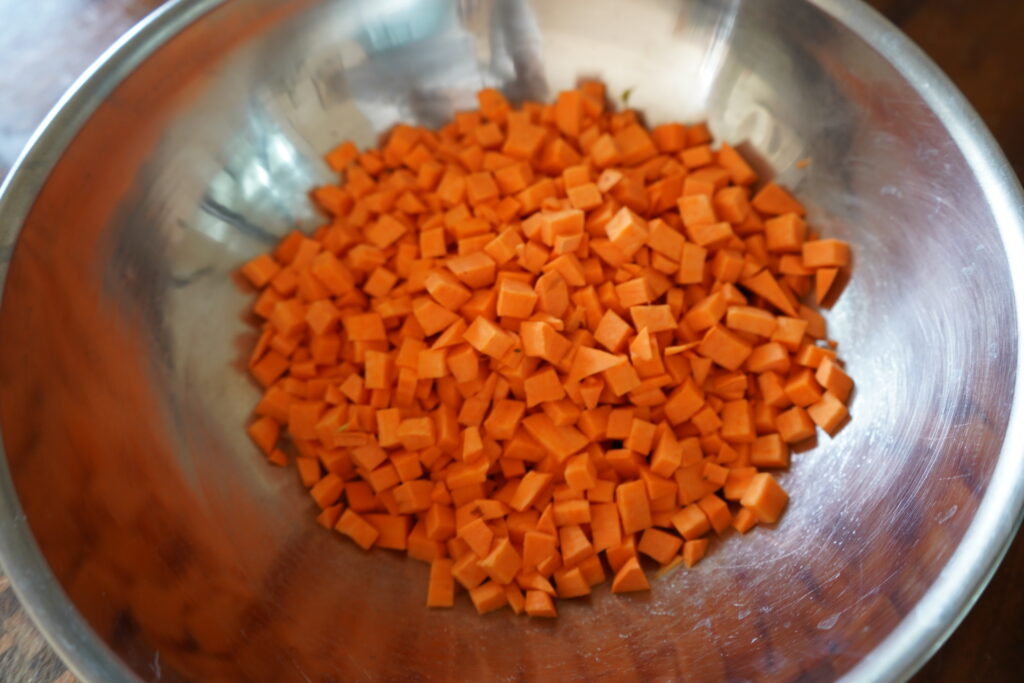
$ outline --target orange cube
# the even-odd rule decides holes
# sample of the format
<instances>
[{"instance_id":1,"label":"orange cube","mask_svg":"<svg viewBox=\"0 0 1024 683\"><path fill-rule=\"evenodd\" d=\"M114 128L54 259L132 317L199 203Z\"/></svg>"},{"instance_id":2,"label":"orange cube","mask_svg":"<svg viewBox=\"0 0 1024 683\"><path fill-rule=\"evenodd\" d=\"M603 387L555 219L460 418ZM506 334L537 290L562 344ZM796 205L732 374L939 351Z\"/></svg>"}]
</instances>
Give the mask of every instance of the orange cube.
<instances>
[{"instance_id":1,"label":"orange cube","mask_svg":"<svg viewBox=\"0 0 1024 683\"><path fill-rule=\"evenodd\" d=\"M613 353L617 353L623 349L629 336L634 333L634 329L611 309L605 311L594 332L594 339Z\"/></svg>"},{"instance_id":2,"label":"orange cube","mask_svg":"<svg viewBox=\"0 0 1024 683\"><path fill-rule=\"evenodd\" d=\"M728 370L737 370L752 352L752 346L745 342L722 326L716 324L707 331L697 348L698 353L710 359L717 364Z\"/></svg>"},{"instance_id":3,"label":"orange cube","mask_svg":"<svg viewBox=\"0 0 1024 683\"><path fill-rule=\"evenodd\" d=\"M465 187L466 197L470 204L474 206L499 198L499 188L492 174L488 171L481 171L466 176L465 183Z\"/></svg>"},{"instance_id":4,"label":"orange cube","mask_svg":"<svg viewBox=\"0 0 1024 683\"><path fill-rule=\"evenodd\" d=\"M409 450L420 450L432 446L435 442L436 435L434 421L427 417L405 419L400 423L397 435L403 447Z\"/></svg>"},{"instance_id":5,"label":"orange cube","mask_svg":"<svg viewBox=\"0 0 1024 683\"><path fill-rule=\"evenodd\" d=\"M798 406L794 407L779 414L776 419L776 426L781 437L786 443L796 443L815 436L815 425L805 409Z\"/></svg>"},{"instance_id":6,"label":"orange cube","mask_svg":"<svg viewBox=\"0 0 1024 683\"><path fill-rule=\"evenodd\" d=\"M833 358L825 357L819 365L815 374L815 378L817 382L840 401L846 403L853 388L853 381Z\"/></svg>"},{"instance_id":7,"label":"orange cube","mask_svg":"<svg viewBox=\"0 0 1024 683\"><path fill-rule=\"evenodd\" d=\"M616 492L616 500L622 525L623 533L630 534L644 530L652 525L650 503L644 482L640 480L636 480L618 485Z\"/></svg>"},{"instance_id":8,"label":"orange cube","mask_svg":"<svg viewBox=\"0 0 1024 683\"><path fill-rule=\"evenodd\" d=\"M527 283L509 278L504 278L498 288L497 303L497 314L504 317L527 318L532 314L538 298L536 291Z\"/></svg>"},{"instance_id":9,"label":"orange cube","mask_svg":"<svg viewBox=\"0 0 1024 683\"><path fill-rule=\"evenodd\" d=\"M807 234L807 226L803 219L795 213L788 213L765 221L765 230L766 246L769 251L780 253L800 253Z\"/></svg>"},{"instance_id":10,"label":"orange cube","mask_svg":"<svg viewBox=\"0 0 1024 683\"><path fill-rule=\"evenodd\" d=\"M568 198L575 209L586 211L599 207L603 203L604 199L596 184L589 182L575 187L571 187L567 189Z\"/></svg>"},{"instance_id":11,"label":"orange cube","mask_svg":"<svg viewBox=\"0 0 1024 683\"><path fill-rule=\"evenodd\" d=\"M803 267L809 268L834 267L844 267L850 264L850 249L848 243L833 239L815 240L805 242L802 246Z\"/></svg>"},{"instance_id":12,"label":"orange cube","mask_svg":"<svg viewBox=\"0 0 1024 683\"><path fill-rule=\"evenodd\" d=\"M831 435L836 432L848 415L848 411L845 405L833 393L826 391L820 400L807 408L806 412L815 423Z\"/></svg>"},{"instance_id":13,"label":"orange cube","mask_svg":"<svg viewBox=\"0 0 1024 683\"><path fill-rule=\"evenodd\" d=\"M335 527L336 530L348 536L365 550L368 550L374 543L380 535L379 531L366 520L351 509L345 509Z\"/></svg>"},{"instance_id":14,"label":"orange cube","mask_svg":"<svg viewBox=\"0 0 1024 683\"><path fill-rule=\"evenodd\" d=\"M678 209L684 225L688 227L705 224L713 224L719 221L712 204L711 197L705 194L691 194L682 196L678 201Z\"/></svg>"},{"instance_id":15,"label":"orange cube","mask_svg":"<svg viewBox=\"0 0 1024 683\"><path fill-rule=\"evenodd\" d=\"M627 257L633 256L646 242L649 235L646 221L640 217L627 207L622 207L605 226L605 230L611 243Z\"/></svg>"},{"instance_id":16,"label":"orange cube","mask_svg":"<svg viewBox=\"0 0 1024 683\"><path fill-rule=\"evenodd\" d=\"M763 523L773 523L778 520L788 501L788 496L769 473L760 473L753 476L740 502L742 506L754 513L758 520Z\"/></svg>"},{"instance_id":17,"label":"orange cube","mask_svg":"<svg viewBox=\"0 0 1024 683\"><path fill-rule=\"evenodd\" d=\"M515 343L515 339L509 334L489 320L482 317L476 317L463 335L466 342L478 351L494 358L502 358Z\"/></svg>"},{"instance_id":18,"label":"orange cube","mask_svg":"<svg viewBox=\"0 0 1024 683\"><path fill-rule=\"evenodd\" d=\"M557 401L565 396L565 388L554 369L549 366L525 379L523 386L526 398L526 404L528 408L544 402Z\"/></svg>"},{"instance_id":19,"label":"orange cube","mask_svg":"<svg viewBox=\"0 0 1024 683\"><path fill-rule=\"evenodd\" d=\"M683 545L683 541L679 537L655 528L648 528L643 533L637 547L638 552L647 555L663 565L668 564L675 556Z\"/></svg>"}]
</instances>

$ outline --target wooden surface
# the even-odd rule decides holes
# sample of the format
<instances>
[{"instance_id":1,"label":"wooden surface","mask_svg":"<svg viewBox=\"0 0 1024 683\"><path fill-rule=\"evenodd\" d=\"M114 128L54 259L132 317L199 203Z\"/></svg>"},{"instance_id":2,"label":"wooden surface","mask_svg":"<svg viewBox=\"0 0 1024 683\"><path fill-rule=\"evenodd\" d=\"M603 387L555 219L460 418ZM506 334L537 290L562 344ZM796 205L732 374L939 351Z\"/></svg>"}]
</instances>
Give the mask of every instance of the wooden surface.
<instances>
[{"instance_id":1,"label":"wooden surface","mask_svg":"<svg viewBox=\"0 0 1024 683\"><path fill-rule=\"evenodd\" d=\"M155 0L0 0L0 51L5 67L0 73L0 175L6 173L33 130L79 73L125 30L160 3ZM1024 1L1012 0L870 0L873 5L911 36L952 78L984 118L1020 176L1024 174L1024 81L1018 69L1024 58ZM1024 654L1024 536L1019 536L985 593L957 631L915 678L921 681L1020 681ZM5 578L0 575L0 681L29 681L69 683L74 681L25 615Z\"/></svg>"}]
</instances>

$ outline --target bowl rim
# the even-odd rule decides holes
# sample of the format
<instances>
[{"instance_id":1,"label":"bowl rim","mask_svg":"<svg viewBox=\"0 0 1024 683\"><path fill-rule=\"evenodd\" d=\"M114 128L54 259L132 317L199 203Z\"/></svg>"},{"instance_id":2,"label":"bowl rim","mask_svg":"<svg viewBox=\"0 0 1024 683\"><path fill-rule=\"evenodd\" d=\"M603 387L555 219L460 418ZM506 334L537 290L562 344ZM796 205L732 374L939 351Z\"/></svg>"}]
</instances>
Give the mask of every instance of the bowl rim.
<instances>
[{"instance_id":1,"label":"bowl rim","mask_svg":"<svg viewBox=\"0 0 1024 683\"><path fill-rule=\"evenodd\" d=\"M1019 179L986 125L958 88L921 48L876 10L859 0L807 0L855 33L900 72L941 121L977 177L995 220L1008 259L1015 313L1017 353L1013 396L1002 448L977 511L954 552L928 589L892 632L842 678L849 680L906 680L919 670L955 631L989 583L1012 544L1024 515L1024 366L1024 270L1012 267L1024 258L1024 197Z\"/></svg>"},{"instance_id":2,"label":"bowl rim","mask_svg":"<svg viewBox=\"0 0 1024 683\"><path fill-rule=\"evenodd\" d=\"M843 677L848 680L907 680L942 646L983 592L1014 539L1024 513L1024 363L1024 270L1009 267L1016 319L1017 369L1007 430L995 469L969 528L937 578L895 629ZM172 0L143 18L105 51L75 81L34 131L0 188L0 294L2 298L10 260L23 223L48 176L83 125L123 79L167 41L227 0ZM1024 261L1024 197L1019 180L980 117L940 68L912 40L862 0L803 0L838 21L876 51L906 79L944 125L979 180L994 217L1010 264ZM71 671L82 680L116 683L138 681L137 677L91 628L64 593L34 540L13 485L2 440L0 440L0 563L25 610Z\"/></svg>"}]
</instances>

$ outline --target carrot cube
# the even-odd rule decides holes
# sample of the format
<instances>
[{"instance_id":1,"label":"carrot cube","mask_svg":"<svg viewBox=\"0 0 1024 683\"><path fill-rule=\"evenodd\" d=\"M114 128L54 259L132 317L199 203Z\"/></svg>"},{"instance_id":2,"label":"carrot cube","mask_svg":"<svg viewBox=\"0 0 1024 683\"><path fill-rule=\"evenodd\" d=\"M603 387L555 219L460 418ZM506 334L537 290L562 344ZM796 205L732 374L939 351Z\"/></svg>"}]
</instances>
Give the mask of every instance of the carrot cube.
<instances>
[{"instance_id":1,"label":"carrot cube","mask_svg":"<svg viewBox=\"0 0 1024 683\"><path fill-rule=\"evenodd\" d=\"M492 174L488 171L481 171L467 176L465 180L465 187L466 197L469 203L474 206L484 203L493 199L497 199L499 195L499 188Z\"/></svg>"},{"instance_id":2,"label":"carrot cube","mask_svg":"<svg viewBox=\"0 0 1024 683\"><path fill-rule=\"evenodd\" d=\"M734 517L732 525L740 534L744 534L756 525L758 521L757 515L748 508L741 508Z\"/></svg>"},{"instance_id":3,"label":"carrot cube","mask_svg":"<svg viewBox=\"0 0 1024 683\"><path fill-rule=\"evenodd\" d=\"M853 381L833 358L826 357L820 363L815 374L815 378L818 383L840 401L845 403L848 399L853 387Z\"/></svg>"},{"instance_id":4,"label":"carrot cube","mask_svg":"<svg viewBox=\"0 0 1024 683\"><path fill-rule=\"evenodd\" d=\"M652 333L674 330L678 324L674 318L668 305L639 305L628 308L636 330L648 329Z\"/></svg>"},{"instance_id":5,"label":"carrot cube","mask_svg":"<svg viewBox=\"0 0 1024 683\"><path fill-rule=\"evenodd\" d=\"M594 332L594 337L596 341L606 347L610 352L617 353L623 349L629 335L633 333L633 328L613 311L609 309L603 315Z\"/></svg>"},{"instance_id":6,"label":"carrot cube","mask_svg":"<svg viewBox=\"0 0 1024 683\"><path fill-rule=\"evenodd\" d=\"M652 138L659 151L663 153L673 153L681 151L686 143L686 131L683 125L676 123L667 123L655 127L652 131Z\"/></svg>"},{"instance_id":7,"label":"carrot cube","mask_svg":"<svg viewBox=\"0 0 1024 683\"><path fill-rule=\"evenodd\" d=\"M526 397L526 404L528 408L544 402L560 400L565 394L565 389L553 368L547 367L524 380L524 389Z\"/></svg>"},{"instance_id":8,"label":"carrot cube","mask_svg":"<svg viewBox=\"0 0 1024 683\"><path fill-rule=\"evenodd\" d=\"M433 490L432 482L424 480L414 480L398 484L392 489L398 513L403 514L410 514L427 511L432 504L431 497Z\"/></svg>"},{"instance_id":9,"label":"carrot cube","mask_svg":"<svg viewBox=\"0 0 1024 683\"><path fill-rule=\"evenodd\" d=\"M635 417L631 425L629 434L623 445L633 451L644 454L649 453L653 445L653 441L656 429L656 426L652 423Z\"/></svg>"},{"instance_id":10,"label":"carrot cube","mask_svg":"<svg viewBox=\"0 0 1024 683\"><path fill-rule=\"evenodd\" d=\"M729 306L726 312L726 325L729 329L765 337L771 337L777 326L776 318L768 312L760 308L749 306Z\"/></svg>"},{"instance_id":11,"label":"carrot cube","mask_svg":"<svg viewBox=\"0 0 1024 683\"><path fill-rule=\"evenodd\" d=\"M438 558L431 563L430 573L428 585L427 607L452 607L454 603L455 588L452 570L454 561L448 558Z\"/></svg>"},{"instance_id":12,"label":"carrot cube","mask_svg":"<svg viewBox=\"0 0 1024 683\"><path fill-rule=\"evenodd\" d=\"M680 284L696 284L702 282L704 278L704 269L707 253L707 249L696 244L686 243L683 247L681 256L679 269L676 274L676 282Z\"/></svg>"},{"instance_id":13,"label":"carrot cube","mask_svg":"<svg viewBox=\"0 0 1024 683\"><path fill-rule=\"evenodd\" d=\"M648 528L643 533L637 547L638 552L646 555L663 565L668 564L679 551L684 543L679 537L655 528Z\"/></svg>"},{"instance_id":14,"label":"carrot cube","mask_svg":"<svg viewBox=\"0 0 1024 683\"><path fill-rule=\"evenodd\" d=\"M509 227L504 230L496 237L492 239L484 246L484 250L495 262L498 266L502 266L511 260L516 256L517 248L521 247L523 243L517 228L513 227Z\"/></svg>"},{"instance_id":15,"label":"carrot cube","mask_svg":"<svg viewBox=\"0 0 1024 683\"><path fill-rule=\"evenodd\" d=\"M807 408L806 412L815 423L831 435L836 432L848 415L848 411L846 407L838 397L830 391L826 391L820 400Z\"/></svg>"},{"instance_id":16,"label":"carrot cube","mask_svg":"<svg viewBox=\"0 0 1024 683\"><path fill-rule=\"evenodd\" d=\"M523 191L534 182L534 174L532 168L528 163L518 162L494 171L495 181L503 194L514 194Z\"/></svg>"},{"instance_id":17,"label":"carrot cube","mask_svg":"<svg viewBox=\"0 0 1024 683\"><path fill-rule=\"evenodd\" d=\"M428 274L424 281L424 285L428 293L442 306L451 311L456 311L466 303L472 297L472 292L461 283L451 272L439 270L434 270Z\"/></svg>"},{"instance_id":18,"label":"carrot cube","mask_svg":"<svg viewBox=\"0 0 1024 683\"><path fill-rule=\"evenodd\" d=\"M778 432L757 437L751 445L750 452L750 463L756 467L767 468L784 468L789 466L790 457L789 448L783 437Z\"/></svg>"},{"instance_id":19,"label":"carrot cube","mask_svg":"<svg viewBox=\"0 0 1024 683\"><path fill-rule=\"evenodd\" d=\"M633 166L644 162L657 155L658 150L646 129L639 124L633 123L615 133L614 138L616 146L620 152L622 163L628 166Z\"/></svg>"},{"instance_id":20,"label":"carrot cube","mask_svg":"<svg viewBox=\"0 0 1024 683\"><path fill-rule=\"evenodd\" d=\"M531 357L538 357L554 364L559 363L572 346L571 342L557 332L549 323L540 321L529 321L521 324L520 331L524 354Z\"/></svg>"},{"instance_id":21,"label":"carrot cube","mask_svg":"<svg viewBox=\"0 0 1024 683\"><path fill-rule=\"evenodd\" d=\"M768 270L764 269L751 277L739 280L741 285L755 294L763 298L780 310L790 316L796 316L796 309L793 302Z\"/></svg>"},{"instance_id":22,"label":"carrot cube","mask_svg":"<svg viewBox=\"0 0 1024 683\"><path fill-rule=\"evenodd\" d=\"M737 370L752 352L752 347L734 334L728 331L725 327L716 324L710 328L701 341L697 348L697 352L728 370Z\"/></svg>"},{"instance_id":23,"label":"carrot cube","mask_svg":"<svg viewBox=\"0 0 1024 683\"><path fill-rule=\"evenodd\" d=\"M665 417L672 425L678 425L690 419L704 406L705 402L703 393L692 379L688 378L683 385L673 391L665 405Z\"/></svg>"},{"instance_id":24,"label":"carrot cube","mask_svg":"<svg viewBox=\"0 0 1024 683\"><path fill-rule=\"evenodd\" d=\"M567 189L568 197L573 208L585 211L589 211L602 205L604 198L601 192L595 183L589 182L573 187Z\"/></svg>"},{"instance_id":25,"label":"carrot cube","mask_svg":"<svg viewBox=\"0 0 1024 683\"><path fill-rule=\"evenodd\" d=\"M558 597L565 599L570 598L579 597L590 594L590 585L578 567L568 569L559 569L554 572L554 576L557 587Z\"/></svg>"},{"instance_id":26,"label":"carrot cube","mask_svg":"<svg viewBox=\"0 0 1024 683\"><path fill-rule=\"evenodd\" d=\"M325 155L325 160L334 172L340 172L357 158L358 154L358 149L352 141L344 141Z\"/></svg>"},{"instance_id":27,"label":"carrot cube","mask_svg":"<svg viewBox=\"0 0 1024 683\"><path fill-rule=\"evenodd\" d=\"M497 583L493 581L489 581L469 591L470 597L478 613L482 615L499 609L507 604L507 598L504 589Z\"/></svg>"},{"instance_id":28,"label":"carrot cube","mask_svg":"<svg viewBox=\"0 0 1024 683\"><path fill-rule=\"evenodd\" d=\"M740 502L742 506L754 513L758 520L763 523L773 523L777 521L788 501L788 496L769 473L760 473L753 476Z\"/></svg>"},{"instance_id":29,"label":"carrot cube","mask_svg":"<svg viewBox=\"0 0 1024 683\"><path fill-rule=\"evenodd\" d=\"M363 314L351 315L342 319L346 334L350 341L381 341L386 339L386 335L383 320L378 313L373 312Z\"/></svg>"},{"instance_id":30,"label":"carrot cube","mask_svg":"<svg viewBox=\"0 0 1024 683\"><path fill-rule=\"evenodd\" d=\"M798 406L794 407L779 414L776 420L776 426L781 437L787 443L796 443L815 435L815 425L805 409Z\"/></svg>"},{"instance_id":31,"label":"carrot cube","mask_svg":"<svg viewBox=\"0 0 1024 683\"><path fill-rule=\"evenodd\" d=\"M525 598L525 610L528 615L532 617L555 618L557 614L554 603L550 595L540 590L527 590Z\"/></svg>"},{"instance_id":32,"label":"carrot cube","mask_svg":"<svg viewBox=\"0 0 1024 683\"><path fill-rule=\"evenodd\" d=\"M454 514L453 510L450 506L437 503L433 503L424 517L426 537L434 541L446 541L454 536L456 531Z\"/></svg>"},{"instance_id":33,"label":"carrot cube","mask_svg":"<svg viewBox=\"0 0 1024 683\"><path fill-rule=\"evenodd\" d=\"M595 553L591 543L579 525L566 525L558 529L559 541L564 566L574 566ZM589 504L584 501L579 502L589 510Z\"/></svg>"},{"instance_id":34,"label":"carrot cube","mask_svg":"<svg viewBox=\"0 0 1024 683\"><path fill-rule=\"evenodd\" d=\"M374 543L380 535L377 529L362 517L356 513L351 509L345 509L335 527L336 530L350 537L355 543L367 551Z\"/></svg>"},{"instance_id":35,"label":"carrot cube","mask_svg":"<svg viewBox=\"0 0 1024 683\"><path fill-rule=\"evenodd\" d=\"M722 422L721 437L725 441L735 443L748 443L754 441L756 436L756 431L754 423L754 412L751 403L745 399L728 401L723 404L720 414L720 418Z\"/></svg>"},{"instance_id":36,"label":"carrot cube","mask_svg":"<svg viewBox=\"0 0 1024 683\"><path fill-rule=\"evenodd\" d=\"M519 554L512 545L508 538L501 538L496 541L490 553L478 561L478 566L484 570L492 580L499 584L506 584L512 581L521 568L522 562Z\"/></svg>"},{"instance_id":37,"label":"carrot cube","mask_svg":"<svg viewBox=\"0 0 1024 683\"><path fill-rule=\"evenodd\" d=\"M597 470L590 455L584 453L571 457L566 463L565 472L564 476L568 485L574 489L581 491L593 488L597 485Z\"/></svg>"},{"instance_id":38,"label":"carrot cube","mask_svg":"<svg viewBox=\"0 0 1024 683\"><path fill-rule=\"evenodd\" d=\"M728 222L702 223L687 227L687 234L693 242L700 246L711 249L715 249L723 246L736 236Z\"/></svg>"},{"instance_id":39,"label":"carrot cube","mask_svg":"<svg viewBox=\"0 0 1024 683\"><path fill-rule=\"evenodd\" d=\"M680 197L677 203L679 213L685 226L689 228L700 225L709 225L719 222L709 195L705 194L690 194Z\"/></svg>"},{"instance_id":40,"label":"carrot cube","mask_svg":"<svg viewBox=\"0 0 1024 683\"><path fill-rule=\"evenodd\" d=\"M802 258L804 267L812 269L826 267L844 267L850 264L850 249L848 243L834 239L826 239L824 240L813 240L805 242L802 247Z\"/></svg>"},{"instance_id":41,"label":"carrot cube","mask_svg":"<svg viewBox=\"0 0 1024 683\"><path fill-rule=\"evenodd\" d=\"M243 265L241 269L242 274L257 288L261 288L268 284L274 276L280 272L281 266L268 254L261 254Z\"/></svg>"},{"instance_id":42,"label":"carrot cube","mask_svg":"<svg viewBox=\"0 0 1024 683\"><path fill-rule=\"evenodd\" d=\"M250 436L254 442L264 453L269 455L275 448L279 436L280 428L277 422L269 417L265 416L258 419L249 425L247 429Z\"/></svg>"},{"instance_id":43,"label":"carrot cube","mask_svg":"<svg viewBox=\"0 0 1024 683\"><path fill-rule=\"evenodd\" d=\"M677 512L672 516L671 521L674 527L684 539L690 540L698 538L707 533L712 528L706 514L701 507L695 504L690 504Z\"/></svg>"},{"instance_id":44,"label":"carrot cube","mask_svg":"<svg viewBox=\"0 0 1024 683\"><path fill-rule=\"evenodd\" d=\"M452 565L451 572L453 576L466 590L471 591L479 586L488 578L486 572L478 564L478 557L472 550L466 550L463 554L459 555Z\"/></svg>"},{"instance_id":45,"label":"carrot cube","mask_svg":"<svg viewBox=\"0 0 1024 683\"><path fill-rule=\"evenodd\" d=\"M634 556L626 560L617 571L612 584L612 593L632 592L646 590L650 590L650 585L640 566L637 558Z\"/></svg>"},{"instance_id":46,"label":"carrot cube","mask_svg":"<svg viewBox=\"0 0 1024 683\"><path fill-rule=\"evenodd\" d=\"M711 164L714 160L714 155L709 145L703 144L690 147L681 151L679 155L680 159L686 167L692 169Z\"/></svg>"},{"instance_id":47,"label":"carrot cube","mask_svg":"<svg viewBox=\"0 0 1024 683\"><path fill-rule=\"evenodd\" d=\"M502 153L514 158L529 160L535 157L539 151L547 135L547 130L543 127L531 125L510 127L505 141L501 149Z\"/></svg>"},{"instance_id":48,"label":"carrot cube","mask_svg":"<svg viewBox=\"0 0 1024 683\"><path fill-rule=\"evenodd\" d=\"M376 514L365 514L364 519L368 522L378 531L378 536L374 544L379 547L397 550L406 550L409 527L409 517L404 515Z\"/></svg>"},{"instance_id":49,"label":"carrot cube","mask_svg":"<svg viewBox=\"0 0 1024 683\"><path fill-rule=\"evenodd\" d=\"M538 295L530 285L521 281L507 278L502 280L498 288L497 305L497 315L518 318L526 318L531 315L538 299Z\"/></svg>"},{"instance_id":50,"label":"carrot cube","mask_svg":"<svg viewBox=\"0 0 1024 683\"><path fill-rule=\"evenodd\" d=\"M340 498L344 488L344 481L337 475L329 473L312 486L310 493L320 508L325 509L335 504Z\"/></svg>"},{"instance_id":51,"label":"carrot cube","mask_svg":"<svg viewBox=\"0 0 1024 683\"><path fill-rule=\"evenodd\" d=\"M750 213L750 206L746 189L738 186L731 186L716 190L712 201L716 214L726 221L735 225L743 223Z\"/></svg>"},{"instance_id":52,"label":"carrot cube","mask_svg":"<svg viewBox=\"0 0 1024 683\"><path fill-rule=\"evenodd\" d=\"M682 456L682 450L671 429L665 429L660 438L651 459L651 472L659 476L666 477L671 476L680 465Z\"/></svg>"},{"instance_id":53,"label":"carrot cube","mask_svg":"<svg viewBox=\"0 0 1024 683\"><path fill-rule=\"evenodd\" d=\"M589 524L591 520L591 508L588 501L581 499L569 499L565 500L557 500L553 502L553 512L555 524L560 527L574 525Z\"/></svg>"},{"instance_id":54,"label":"carrot cube","mask_svg":"<svg viewBox=\"0 0 1024 683\"><path fill-rule=\"evenodd\" d=\"M732 147L726 143L722 143L721 147L717 155L717 163L727 170L733 183L740 186L746 186L756 182L757 176L743 157Z\"/></svg>"},{"instance_id":55,"label":"carrot cube","mask_svg":"<svg viewBox=\"0 0 1024 683\"><path fill-rule=\"evenodd\" d=\"M611 243L627 257L631 256L645 244L649 235L646 222L627 207L622 207L614 216L604 228Z\"/></svg>"},{"instance_id":56,"label":"carrot cube","mask_svg":"<svg viewBox=\"0 0 1024 683\"><path fill-rule=\"evenodd\" d=\"M513 509L522 511L533 505L537 499L541 496L552 482L552 475L531 470L523 477L518 486L510 504Z\"/></svg>"},{"instance_id":57,"label":"carrot cube","mask_svg":"<svg viewBox=\"0 0 1024 683\"><path fill-rule=\"evenodd\" d=\"M795 213L787 213L765 221L764 225L767 250L771 252L790 253L800 253L807 234L807 226L803 219Z\"/></svg>"},{"instance_id":58,"label":"carrot cube","mask_svg":"<svg viewBox=\"0 0 1024 683\"><path fill-rule=\"evenodd\" d=\"M806 213L804 207L785 190L773 182L769 182L755 195L751 201L752 206L762 213L777 215L788 213L793 213L803 217Z\"/></svg>"},{"instance_id":59,"label":"carrot cube","mask_svg":"<svg viewBox=\"0 0 1024 683\"><path fill-rule=\"evenodd\" d=\"M434 422L428 417L405 419L400 423L397 434L402 446L409 450L420 450L435 444L436 433Z\"/></svg>"},{"instance_id":60,"label":"carrot cube","mask_svg":"<svg viewBox=\"0 0 1024 683\"><path fill-rule=\"evenodd\" d=\"M624 533L628 534L643 530L651 526L651 516L650 505L644 481L636 480L618 485L616 492L616 501Z\"/></svg>"},{"instance_id":61,"label":"carrot cube","mask_svg":"<svg viewBox=\"0 0 1024 683\"><path fill-rule=\"evenodd\" d=\"M371 226L364 231L365 238L372 244L382 249L386 248L394 243L408 231L407 226L399 220L389 214L384 214Z\"/></svg>"},{"instance_id":62,"label":"carrot cube","mask_svg":"<svg viewBox=\"0 0 1024 683\"><path fill-rule=\"evenodd\" d=\"M723 500L713 493L709 493L697 501L697 505L706 516L711 526L717 533L721 534L731 523L732 517L727 505Z\"/></svg>"},{"instance_id":63,"label":"carrot cube","mask_svg":"<svg viewBox=\"0 0 1024 683\"><path fill-rule=\"evenodd\" d=\"M620 396L632 391L641 385L641 381L635 368L629 361L627 357L623 355L618 363L607 369L602 372L602 376L606 383L606 385L613 395Z\"/></svg>"},{"instance_id":64,"label":"carrot cube","mask_svg":"<svg viewBox=\"0 0 1024 683\"><path fill-rule=\"evenodd\" d=\"M687 541L685 542L682 555L684 564L690 569L705 555L708 545L708 539L704 538Z\"/></svg>"},{"instance_id":65,"label":"carrot cube","mask_svg":"<svg viewBox=\"0 0 1024 683\"><path fill-rule=\"evenodd\" d=\"M703 331L715 325L725 314L728 307L723 291L719 290L693 305L683 318L684 322L695 332Z\"/></svg>"},{"instance_id":66,"label":"carrot cube","mask_svg":"<svg viewBox=\"0 0 1024 683\"><path fill-rule=\"evenodd\" d=\"M479 352L494 358L502 358L515 343L515 339L488 319L481 317L476 317L464 333L464 340Z\"/></svg>"},{"instance_id":67,"label":"carrot cube","mask_svg":"<svg viewBox=\"0 0 1024 683\"><path fill-rule=\"evenodd\" d=\"M533 569L553 555L557 555L558 539L550 534L538 531L528 531L524 534L522 564L523 568L528 570Z\"/></svg>"},{"instance_id":68,"label":"carrot cube","mask_svg":"<svg viewBox=\"0 0 1024 683\"><path fill-rule=\"evenodd\" d=\"M436 258L445 255L446 251L445 238L445 232L443 227L439 227L421 231L419 238L420 253L423 258Z\"/></svg>"},{"instance_id":69,"label":"carrot cube","mask_svg":"<svg viewBox=\"0 0 1024 683\"><path fill-rule=\"evenodd\" d=\"M805 408L821 400L822 396L822 389L815 379L813 370L809 368L801 368L787 380L783 388L787 397L793 404Z\"/></svg>"},{"instance_id":70,"label":"carrot cube","mask_svg":"<svg viewBox=\"0 0 1024 683\"><path fill-rule=\"evenodd\" d=\"M481 251L470 253L449 258L446 263L446 267L467 286L477 289L491 285L495 281L496 263L487 254Z\"/></svg>"},{"instance_id":71,"label":"carrot cube","mask_svg":"<svg viewBox=\"0 0 1024 683\"><path fill-rule=\"evenodd\" d=\"M594 141L589 150L589 154L591 159L598 168L606 168L617 165L621 162L622 158L616 142L611 135L606 133L601 135Z\"/></svg>"}]
</instances>

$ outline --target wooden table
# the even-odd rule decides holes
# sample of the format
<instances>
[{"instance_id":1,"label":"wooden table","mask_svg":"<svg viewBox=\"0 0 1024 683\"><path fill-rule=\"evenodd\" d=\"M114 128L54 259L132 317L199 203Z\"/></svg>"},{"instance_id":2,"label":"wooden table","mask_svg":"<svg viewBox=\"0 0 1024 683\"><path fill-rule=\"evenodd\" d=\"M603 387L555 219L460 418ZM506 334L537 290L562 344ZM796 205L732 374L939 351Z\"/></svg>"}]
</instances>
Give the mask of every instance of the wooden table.
<instances>
[{"instance_id":1,"label":"wooden table","mask_svg":"<svg viewBox=\"0 0 1024 683\"><path fill-rule=\"evenodd\" d=\"M0 176L6 173L35 127L82 70L122 33L161 2L157 0L57 0L23 3L13 0L0 0L0 50L5 66L0 75ZM1019 174L1024 172L1024 81L1018 70L1024 58L1024 3L1017 0L869 0L872 4L912 37L948 73L982 115ZM957 631L915 678L921 681L1020 681L1024 662L1024 536L1019 536L987 590ZM25 615L5 578L0 575L0 681L74 681Z\"/></svg>"}]
</instances>

